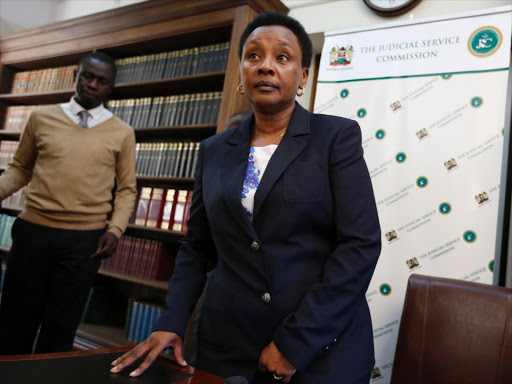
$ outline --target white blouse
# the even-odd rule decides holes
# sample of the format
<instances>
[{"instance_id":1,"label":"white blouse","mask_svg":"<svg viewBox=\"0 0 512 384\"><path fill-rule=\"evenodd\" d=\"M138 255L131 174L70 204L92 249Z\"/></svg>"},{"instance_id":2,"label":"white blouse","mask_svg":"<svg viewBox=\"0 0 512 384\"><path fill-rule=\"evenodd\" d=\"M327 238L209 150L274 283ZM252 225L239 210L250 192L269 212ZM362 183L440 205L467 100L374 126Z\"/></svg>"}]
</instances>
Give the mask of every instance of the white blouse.
<instances>
[{"instance_id":1,"label":"white blouse","mask_svg":"<svg viewBox=\"0 0 512 384\"><path fill-rule=\"evenodd\" d=\"M242 195L242 203L244 210L252 221L254 202L254 198L256 191L270 159L277 148L278 144L273 144L261 147L250 147L249 157L243 184Z\"/></svg>"}]
</instances>

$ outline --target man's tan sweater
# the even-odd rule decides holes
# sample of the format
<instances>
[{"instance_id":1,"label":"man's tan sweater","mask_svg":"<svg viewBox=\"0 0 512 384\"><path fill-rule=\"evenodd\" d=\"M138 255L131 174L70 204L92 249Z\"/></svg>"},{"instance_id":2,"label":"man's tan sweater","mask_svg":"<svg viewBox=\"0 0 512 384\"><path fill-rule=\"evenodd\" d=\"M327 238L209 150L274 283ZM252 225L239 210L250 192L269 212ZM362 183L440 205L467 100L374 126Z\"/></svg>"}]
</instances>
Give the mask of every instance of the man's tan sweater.
<instances>
[{"instance_id":1,"label":"man's tan sweater","mask_svg":"<svg viewBox=\"0 0 512 384\"><path fill-rule=\"evenodd\" d=\"M0 176L0 199L5 198L30 182L26 190L26 207L18 217L34 223L56 228L80 230L104 229L107 216L112 210L112 193L116 178L118 183L114 203L114 207L108 230L120 237L126 228L136 197L135 156L135 138L133 129L115 116L93 127L85 129L74 123L65 113L59 104L32 112L20 141L19 145L10 167Z\"/></svg>"}]
</instances>

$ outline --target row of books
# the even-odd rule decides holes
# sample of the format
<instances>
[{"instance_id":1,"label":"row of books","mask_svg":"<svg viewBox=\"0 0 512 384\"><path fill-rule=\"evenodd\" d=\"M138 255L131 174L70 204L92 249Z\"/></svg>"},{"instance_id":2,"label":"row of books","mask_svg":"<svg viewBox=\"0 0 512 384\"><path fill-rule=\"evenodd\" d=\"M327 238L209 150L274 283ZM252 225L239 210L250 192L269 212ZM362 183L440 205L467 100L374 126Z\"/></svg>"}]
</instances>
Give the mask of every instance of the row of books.
<instances>
[{"instance_id":1,"label":"row of books","mask_svg":"<svg viewBox=\"0 0 512 384\"><path fill-rule=\"evenodd\" d=\"M135 128L148 127L161 127L206 124L214 124L217 122L220 106L222 99L222 92L209 92L203 93L167 96L117 100L110 100L107 104L107 108L115 115Z\"/></svg>"},{"instance_id":2,"label":"row of books","mask_svg":"<svg viewBox=\"0 0 512 384\"><path fill-rule=\"evenodd\" d=\"M148 176L169 177L192 178L196 166L200 143L198 142L146 142L146 143L136 143L136 172L137 176Z\"/></svg>"},{"instance_id":3,"label":"row of books","mask_svg":"<svg viewBox=\"0 0 512 384\"><path fill-rule=\"evenodd\" d=\"M39 108L47 107L49 105L25 105L21 106L10 106L6 108L6 113L4 116L4 120L3 129L8 130L20 131L21 132L24 128L27 121L32 111Z\"/></svg>"},{"instance_id":4,"label":"row of books","mask_svg":"<svg viewBox=\"0 0 512 384\"><path fill-rule=\"evenodd\" d=\"M174 265L175 254L172 249L161 242L149 239L127 236L123 236L115 253L112 257L102 261L101 267L103 270L121 273L130 275L146 279L167 281L171 276L173 271Z\"/></svg>"},{"instance_id":5,"label":"row of books","mask_svg":"<svg viewBox=\"0 0 512 384\"><path fill-rule=\"evenodd\" d=\"M0 214L0 246L8 248L10 248L12 244L12 240L11 235L12 226L16 218L16 217L3 214Z\"/></svg>"},{"instance_id":6,"label":"row of books","mask_svg":"<svg viewBox=\"0 0 512 384\"><path fill-rule=\"evenodd\" d=\"M67 90L73 88L74 80L74 73L77 68L77 65L72 65L68 66L58 67L36 70L17 72L14 77L12 85L11 93L15 94L34 93L65 89Z\"/></svg>"},{"instance_id":7,"label":"row of books","mask_svg":"<svg viewBox=\"0 0 512 384\"><path fill-rule=\"evenodd\" d=\"M149 337L163 309L163 306L155 304L151 301L147 301L131 298L129 299L125 327L125 338L136 343L140 343Z\"/></svg>"},{"instance_id":8,"label":"row of books","mask_svg":"<svg viewBox=\"0 0 512 384\"><path fill-rule=\"evenodd\" d=\"M188 228L187 223L190 216L190 208L192 199L193 191L183 190L143 187L140 194L137 204L137 208L135 212L135 224L141 226L181 232L186 232Z\"/></svg>"},{"instance_id":9,"label":"row of books","mask_svg":"<svg viewBox=\"0 0 512 384\"><path fill-rule=\"evenodd\" d=\"M1 207L5 208L22 209L24 208L26 200L25 191L25 187L23 187L23 188L17 191L5 199L1 201Z\"/></svg>"},{"instance_id":10,"label":"row of books","mask_svg":"<svg viewBox=\"0 0 512 384\"><path fill-rule=\"evenodd\" d=\"M0 167L2 168L6 168L11 162L18 147L19 143L19 141L6 140L4 141L0 141Z\"/></svg>"},{"instance_id":11,"label":"row of books","mask_svg":"<svg viewBox=\"0 0 512 384\"><path fill-rule=\"evenodd\" d=\"M229 49L229 42L224 43L179 50L172 51L126 58L116 60L116 65L118 70L117 77L117 83L148 81L153 80L182 77L183 76L221 71L225 71Z\"/></svg>"}]
</instances>

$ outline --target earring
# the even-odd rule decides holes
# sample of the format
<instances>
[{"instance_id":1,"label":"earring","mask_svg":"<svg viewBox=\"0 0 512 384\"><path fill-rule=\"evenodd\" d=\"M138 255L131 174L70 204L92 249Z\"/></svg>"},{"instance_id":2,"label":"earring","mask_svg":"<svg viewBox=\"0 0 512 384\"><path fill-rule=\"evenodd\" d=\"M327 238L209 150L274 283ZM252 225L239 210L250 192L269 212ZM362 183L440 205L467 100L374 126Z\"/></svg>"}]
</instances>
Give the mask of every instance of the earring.
<instances>
[{"instance_id":1,"label":"earring","mask_svg":"<svg viewBox=\"0 0 512 384\"><path fill-rule=\"evenodd\" d=\"M240 83L238 87L237 88L237 92L241 95L243 95L245 93L243 87L241 83Z\"/></svg>"},{"instance_id":2,"label":"earring","mask_svg":"<svg viewBox=\"0 0 512 384\"><path fill-rule=\"evenodd\" d=\"M304 92L304 88L299 88L296 93L298 97L299 97L303 96Z\"/></svg>"}]
</instances>

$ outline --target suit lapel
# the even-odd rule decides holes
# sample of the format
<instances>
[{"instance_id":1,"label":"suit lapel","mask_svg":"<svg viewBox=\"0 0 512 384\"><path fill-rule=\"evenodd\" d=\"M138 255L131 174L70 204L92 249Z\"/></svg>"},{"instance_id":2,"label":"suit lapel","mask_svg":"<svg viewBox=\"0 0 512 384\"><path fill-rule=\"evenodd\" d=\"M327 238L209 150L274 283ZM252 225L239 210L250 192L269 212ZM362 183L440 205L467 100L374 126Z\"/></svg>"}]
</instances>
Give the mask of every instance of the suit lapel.
<instances>
[{"instance_id":1,"label":"suit lapel","mask_svg":"<svg viewBox=\"0 0 512 384\"><path fill-rule=\"evenodd\" d=\"M219 182L223 188L223 196L233 216L241 227L252 239L259 240L250 220L244 210L241 202L243 182L248 161L251 138L251 127L253 118L249 118L238 127L233 129L233 133L227 140L228 149L224 154L222 159L221 170L222 178Z\"/></svg>"},{"instance_id":2,"label":"suit lapel","mask_svg":"<svg viewBox=\"0 0 512 384\"><path fill-rule=\"evenodd\" d=\"M307 135L310 131L310 125L309 112L296 103L287 131L276 150L272 156L262 177L255 195L254 202L253 220L254 220L266 197L277 180L290 164L297 158L307 145Z\"/></svg>"}]
</instances>

